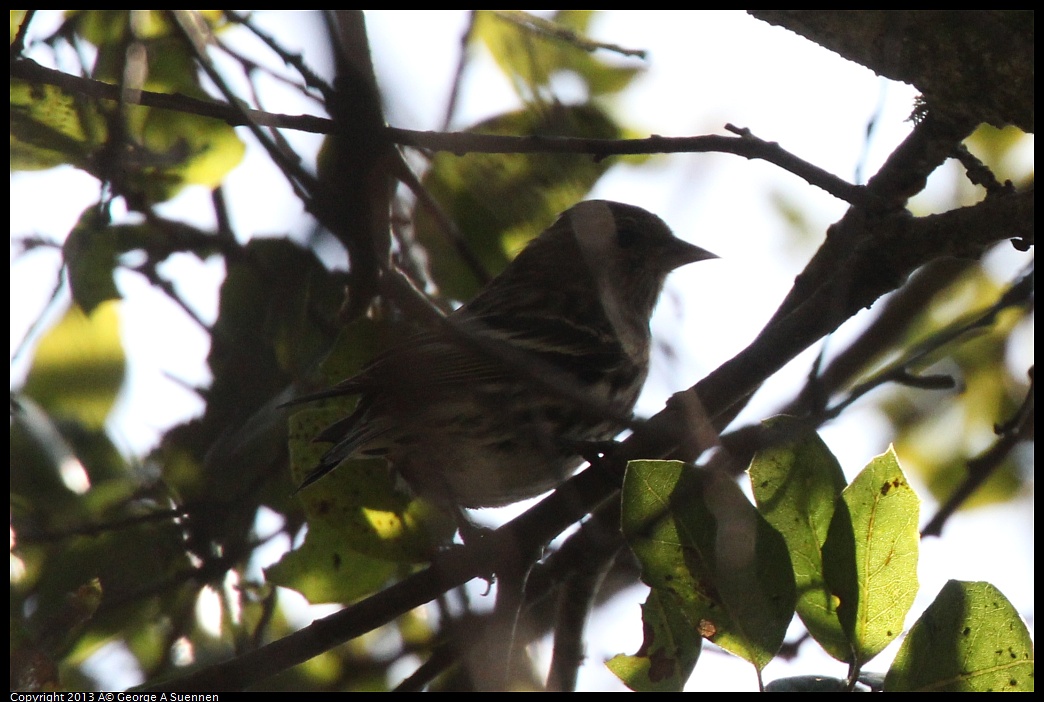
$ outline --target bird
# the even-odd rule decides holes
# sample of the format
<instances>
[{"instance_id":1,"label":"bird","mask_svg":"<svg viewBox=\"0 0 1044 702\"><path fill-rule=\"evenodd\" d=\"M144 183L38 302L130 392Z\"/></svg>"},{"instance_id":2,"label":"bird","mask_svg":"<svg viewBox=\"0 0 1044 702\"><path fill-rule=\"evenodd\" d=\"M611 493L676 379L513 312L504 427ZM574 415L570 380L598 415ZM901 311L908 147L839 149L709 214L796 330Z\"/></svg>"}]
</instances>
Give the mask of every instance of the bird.
<instances>
[{"instance_id":1,"label":"bird","mask_svg":"<svg viewBox=\"0 0 1044 702\"><path fill-rule=\"evenodd\" d=\"M651 342L650 319L668 274L682 265L718 257L706 250L676 237L660 217L638 206L605 200L585 200L571 207L527 246L471 300L447 316L441 328L417 333L377 356L357 374L325 390L293 400L294 404L350 394L360 397L353 411L320 432L313 440L332 444L297 489L303 491L347 459L383 456L414 494L452 509L498 507L539 495L558 486L583 463L583 447L612 440L626 427L648 372Z\"/></svg>"}]
</instances>

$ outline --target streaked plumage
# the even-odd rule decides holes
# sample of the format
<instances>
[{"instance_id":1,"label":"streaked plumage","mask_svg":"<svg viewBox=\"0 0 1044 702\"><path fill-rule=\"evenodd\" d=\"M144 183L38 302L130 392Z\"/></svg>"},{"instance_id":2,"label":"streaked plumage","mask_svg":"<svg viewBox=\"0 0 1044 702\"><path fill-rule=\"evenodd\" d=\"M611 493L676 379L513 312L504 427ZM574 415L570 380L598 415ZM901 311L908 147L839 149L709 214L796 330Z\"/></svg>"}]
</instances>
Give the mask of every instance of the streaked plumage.
<instances>
[{"instance_id":1,"label":"streaked plumage","mask_svg":"<svg viewBox=\"0 0 1044 702\"><path fill-rule=\"evenodd\" d=\"M498 506L533 496L559 485L580 463L578 444L611 439L624 427L647 375L650 343L649 320L667 274L679 265L714 257L711 253L675 238L664 222L642 208L606 201L586 201L571 208L521 252L510 265L472 300L449 317L450 329L420 334L380 355L359 374L322 393L302 400L357 393L361 398L353 413L324 430L315 440L334 443L301 486L306 487L350 456L385 456L415 492L445 505L472 507Z\"/></svg>"}]
</instances>

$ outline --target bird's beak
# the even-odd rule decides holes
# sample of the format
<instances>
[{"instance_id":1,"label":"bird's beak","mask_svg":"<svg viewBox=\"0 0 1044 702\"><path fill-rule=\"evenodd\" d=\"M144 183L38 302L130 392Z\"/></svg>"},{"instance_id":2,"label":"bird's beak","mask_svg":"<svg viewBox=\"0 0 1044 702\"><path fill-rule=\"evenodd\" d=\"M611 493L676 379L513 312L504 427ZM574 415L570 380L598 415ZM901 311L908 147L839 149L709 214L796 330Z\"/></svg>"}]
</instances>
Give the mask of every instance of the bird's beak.
<instances>
[{"instance_id":1,"label":"bird's beak","mask_svg":"<svg viewBox=\"0 0 1044 702\"><path fill-rule=\"evenodd\" d=\"M662 262L665 269L669 271L684 265L704 260L719 258L717 255L700 247L679 239L675 239L670 246L666 247L662 252Z\"/></svg>"}]
</instances>

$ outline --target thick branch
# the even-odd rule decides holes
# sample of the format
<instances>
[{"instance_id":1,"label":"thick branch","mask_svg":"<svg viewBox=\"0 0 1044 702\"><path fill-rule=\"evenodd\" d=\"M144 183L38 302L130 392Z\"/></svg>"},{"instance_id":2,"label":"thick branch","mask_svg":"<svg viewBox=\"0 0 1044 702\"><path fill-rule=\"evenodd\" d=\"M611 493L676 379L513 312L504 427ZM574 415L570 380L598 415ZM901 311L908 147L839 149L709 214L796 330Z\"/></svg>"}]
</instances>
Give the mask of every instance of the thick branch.
<instances>
[{"instance_id":1,"label":"thick branch","mask_svg":"<svg viewBox=\"0 0 1044 702\"><path fill-rule=\"evenodd\" d=\"M1000 128L1012 123L1027 132L1034 132L1034 10L858 10L751 10L749 14L771 24L782 26L848 59L870 68L876 74L913 85L925 95L929 108L976 125L984 121Z\"/></svg>"}]
</instances>

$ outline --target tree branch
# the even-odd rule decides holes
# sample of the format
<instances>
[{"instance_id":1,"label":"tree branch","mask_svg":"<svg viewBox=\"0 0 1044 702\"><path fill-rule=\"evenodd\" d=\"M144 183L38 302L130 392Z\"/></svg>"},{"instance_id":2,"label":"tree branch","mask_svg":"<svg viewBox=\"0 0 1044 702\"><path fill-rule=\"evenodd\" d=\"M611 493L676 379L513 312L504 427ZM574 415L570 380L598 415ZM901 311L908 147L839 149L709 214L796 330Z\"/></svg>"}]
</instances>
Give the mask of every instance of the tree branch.
<instances>
[{"instance_id":1,"label":"tree branch","mask_svg":"<svg viewBox=\"0 0 1044 702\"><path fill-rule=\"evenodd\" d=\"M655 135L642 139L589 139L565 137L533 136L522 137L461 132L454 133L411 130L393 127L379 127L394 144L432 151L446 151L459 155L474 153L560 153L587 154L599 159L617 155L722 152L773 163L848 203L871 207L878 204L866 187L852 184L789 153L776 143L764 141L752 135L749 130L725 125L738 136L712 135L681 137L667 137ZM140 95L140 105L184 112L221 120L232 126L252 125L328 134L337 132L333 120L317 116L277 114L174 94L157 93L143 90ZM35 83L53 85L74 93L103 100L120 101L120 90L117 86L47 68L29 59L22 58L11 63L11 76Z\"/></svg>"},{"instance_id":2,"label":"tree branch","mask_svg":"<svg viewBox=\"0 0 1044 702\"><path fill-rule=\"evenodd\" d=\"M786 28L885 77L914 85L924 96L930 109L975 125L985 121L999 128L1012 124L1031 134L1034 130L1034 18L1032 10L923 11L919 10L750 10L751 15L766 22Z\"/></svg>"}]
</instances>

